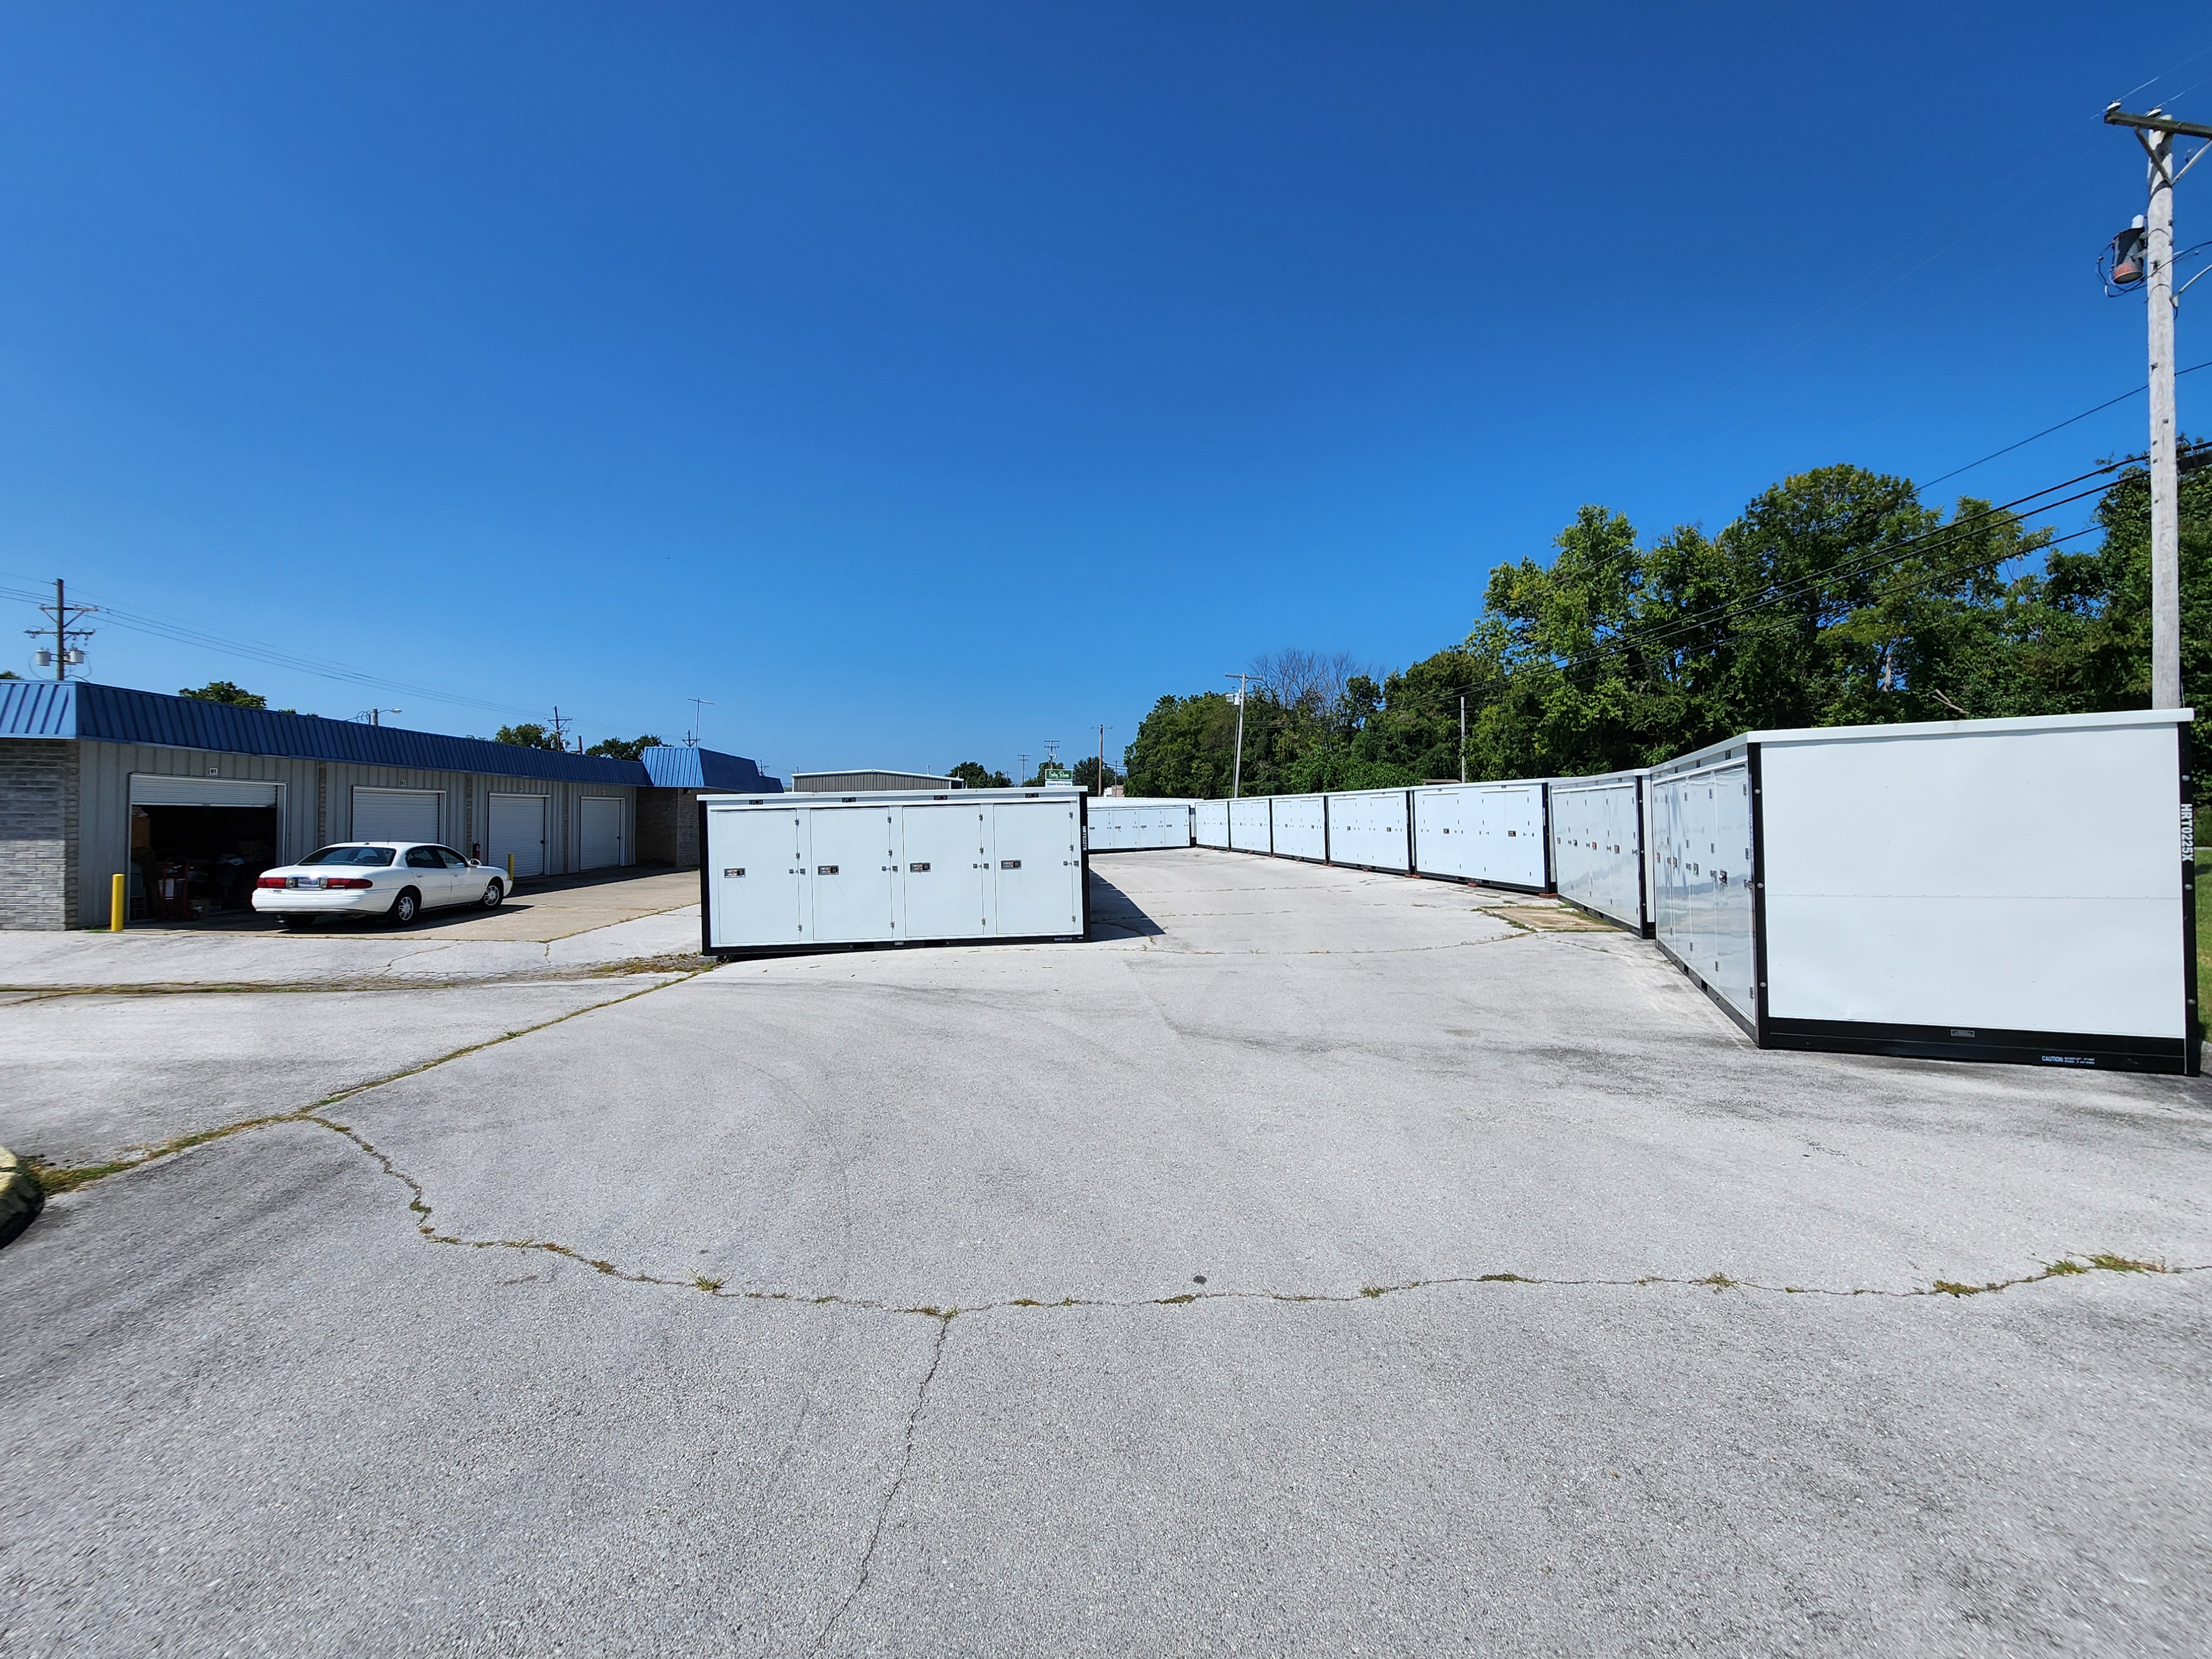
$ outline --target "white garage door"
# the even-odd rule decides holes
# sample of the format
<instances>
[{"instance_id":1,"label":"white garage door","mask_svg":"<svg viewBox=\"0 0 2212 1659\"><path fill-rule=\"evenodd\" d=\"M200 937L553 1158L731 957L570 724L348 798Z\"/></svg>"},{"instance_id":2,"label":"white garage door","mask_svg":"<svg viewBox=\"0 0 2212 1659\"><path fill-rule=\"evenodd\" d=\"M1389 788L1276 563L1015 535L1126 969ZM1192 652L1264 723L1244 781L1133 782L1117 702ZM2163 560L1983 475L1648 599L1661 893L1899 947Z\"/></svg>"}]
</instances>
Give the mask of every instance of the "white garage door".
<instances>
[{"instance_id":1,"label":"white garage door","mask_svg":"<svg viewBox=\"0 0 2212 1659\"><path fill-rule=\"evenodd\" d=\"M438 842L441 795L438 792L356 787L354 792L352 840Z\"/></svg>"},{"instance_id":2,"label":"white garage door","mask_svg":"<svg viewBox=\"0 0 2212 1659\"><path fill-rule=\"evenodd\" d=\"M619 799L586 797L582 799L581 867L587 869L619 866L622 861L622 804Z\"/></svg>"},{"instance_id":3,"label":"white garage door","mask_svg":"<svg viewBox=\"0 0 2212 1659\"><path fill-rule=\"evenodd\" d=\"M511 854L517 878L542 876L545 871L546 797L537 795L494 794L489 799L488 851L490 862L504 869Z\"/></svg>"}]
</instances>

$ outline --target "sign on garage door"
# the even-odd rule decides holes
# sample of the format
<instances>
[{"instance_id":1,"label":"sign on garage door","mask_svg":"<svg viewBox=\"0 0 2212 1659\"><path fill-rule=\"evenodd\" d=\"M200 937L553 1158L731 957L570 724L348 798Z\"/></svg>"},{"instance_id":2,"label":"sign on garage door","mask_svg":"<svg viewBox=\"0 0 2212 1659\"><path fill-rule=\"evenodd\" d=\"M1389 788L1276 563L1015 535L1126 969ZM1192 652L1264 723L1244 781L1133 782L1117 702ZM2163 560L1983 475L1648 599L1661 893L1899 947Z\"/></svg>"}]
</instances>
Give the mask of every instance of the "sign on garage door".
<instances>
[{"instance_id":1,"label":"sign on garage door","mask_svg":"<svg viewBox=\"0 0 2212 1659\"><path fill-rule=\"evenodd\" d=\"M540 795L493 794L489 798L488 852L491 863L504 868L511 854L516 877L541 877L545 872L546 798Z\"/></svg>"},{"instance_id":2,"label":"sign on garage door","mask_svg":"<svg viewBox=\"0 0 2212 1659\"><path fill-rule=\"evenodd\" d=\"M353 839L358 841L396 841L436 842L440 839L439 819L441 796L439 792L358 787L354 790Z\"/></svg>"},{"instance_id":3,"label":"sign on garage door","mask_svg":"<svg viewBox=\"0 0 2212 1659\"><path fill-rule=\"evenodd\" d=\"M617 866L623 862L622 836L622 804L619 799L586 797L581 799L581 867L587 869Z\"/></svg>"}]
</instances>

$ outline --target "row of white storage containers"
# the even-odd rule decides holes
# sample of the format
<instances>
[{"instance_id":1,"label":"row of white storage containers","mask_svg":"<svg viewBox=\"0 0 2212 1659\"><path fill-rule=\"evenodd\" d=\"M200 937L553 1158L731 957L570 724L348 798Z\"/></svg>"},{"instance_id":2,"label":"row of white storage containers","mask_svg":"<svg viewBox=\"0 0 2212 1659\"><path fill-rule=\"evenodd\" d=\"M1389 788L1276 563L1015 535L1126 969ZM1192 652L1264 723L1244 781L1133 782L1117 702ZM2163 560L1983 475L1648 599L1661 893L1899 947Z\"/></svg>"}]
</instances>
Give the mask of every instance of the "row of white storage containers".
<instances>
[{"instance_id":1,"label":"row of white storage containers","mask_svg":"<svg viewBox=\"0 0 2212 1659\"><path fill-rule=\"evenodd\" d=\"M1592 777L1154 805L1188 806L1191 840L1156 840L1545 891L1646 934L1761 1046L2194 1073L2199 1070L2188 710L1753 732L1650 769Z\"/></svg>"}]
</instances>

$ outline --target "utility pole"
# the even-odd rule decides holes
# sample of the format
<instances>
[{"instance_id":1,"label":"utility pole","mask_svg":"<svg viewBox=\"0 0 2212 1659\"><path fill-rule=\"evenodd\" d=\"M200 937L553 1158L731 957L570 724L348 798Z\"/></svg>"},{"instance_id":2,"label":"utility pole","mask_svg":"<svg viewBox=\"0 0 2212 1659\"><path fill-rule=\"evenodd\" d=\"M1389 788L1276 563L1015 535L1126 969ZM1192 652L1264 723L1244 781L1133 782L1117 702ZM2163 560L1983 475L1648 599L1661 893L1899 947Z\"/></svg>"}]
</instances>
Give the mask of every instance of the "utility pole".
<instances>
[{"instance_id":1,"label":"utility pole","mask_svg":"<svg viewBox=\"0 0 2212 1659\"><path fill-rule=\"evenodd\" d=\"M1459 749L1460 768L1460 782L1464 785L1467 781L1467 769L1466 750L1467 743L1466 697L1463 692L1459 698L1460 719L1460 738Z\"/></svg>"},{"instance_id":2,"label":"utility pole","mask_svg":"<svg viewBox=\"0 0 2212 1659\"><path fill-rule=\"evenodd\" d=\"M363 715L356 718L365 718L372 726L380 726L380 714L388 712L397 714L404 711L398 708L373 708L363 712Z\"/></svg>"},{"instance_id":3,"label":"utility pole","mask_svg":"<svg viewBox=\"0 0 2212 1659\"><path fill-rule=\"evenodd\" d=\"M553 705L552 726L553 746L557 750L565 750L567 746L565 739L565 727L567 724L560 714L557 705Z\"/></svg>"},{"instance_id":4,"label":"utility pole","mask_svg":"<svg viewBox=\"0 0 2212 1659\"><path fill-rule=\"evenodd\" d=\"M42 628L24 630L33 640L52 636L52 646L37 652L37 665L43 667L51 661L57 683L65 681L68 668L82 665L83 651L70 642L88 639L95 630L75 629L72 624L99 608L84 605L72 607L66 601L64 580L55 579L56 600L52 606L40 605L40 611L52 621L52 629Z\"/></svg>"},{"instance_id":5,"label":"utility pole","mask_svg":"<svg viewBox=\"0 0 2212 1659\"><path fill-rule=\"evenodd\" d=\"M2174 120L2156 108L2142 115L2125 113L2116 101L2104 113L2106 124L2132 128L2148 160L2148 198L2144 221L2150 413L2149 472L2151 502L2152 708L2172 708L2182 706L2179 584L2179 491L2175 394L2175 311L2179 296L2173 285L2173 185L2212 143L2202 146L2178 171L2173 164L2172 140L2178 135L2212 141L2212 128Z\"/></svg>"},{"instance_id":6,"label":"utility pole","mask_svg":"<svg viewBox=\"0 0 2212 1659\"><path fill-rule=\"evenodd\" d=\"M1232 777L1232 799L1241 798L1241 757L1244 724L1244 711L1247 684L1251 677L1249 673L1224 673L1224 677L1237 679L1240 683L1237 696L1237 719L1234 768Z\"/></svg>"},{"instance_id":7,"label":"utility pole","mask_svg":"<svg viewBox=\"0 0 2212 1659\"><path fill-rule=\"evenodd\" d=\"M1025 753L1018 754L1018 774L1015 782L1017 787L1025 787L1027 780L1027 757Z\"/></svg>"},{"instance_id":8,"label":"utility pole","mask_svg":"<svg viewBox=\"0 0 2212 1659\"><path fill-rule=\"evenodd\" d=\"M1098 769L1095 781L1095 792L1099 798L1103 799L1106 788L1105 781L1106 769L1104 757L1104 738L1108 726L1102 722L1096 726L1098 735Z\"/></svg>"}]
</instances>

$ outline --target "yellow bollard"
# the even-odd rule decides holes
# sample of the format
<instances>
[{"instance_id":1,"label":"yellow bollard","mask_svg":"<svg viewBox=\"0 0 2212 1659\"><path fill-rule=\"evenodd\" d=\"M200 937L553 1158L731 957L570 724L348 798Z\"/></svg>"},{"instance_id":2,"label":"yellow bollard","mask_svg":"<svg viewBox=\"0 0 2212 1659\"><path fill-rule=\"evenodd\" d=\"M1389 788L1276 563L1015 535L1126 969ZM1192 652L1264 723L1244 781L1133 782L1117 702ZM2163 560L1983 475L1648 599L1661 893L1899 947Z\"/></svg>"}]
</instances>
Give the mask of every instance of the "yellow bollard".
<instances>
[{"instance_id":1,"label":"yellow bollard","mask_svg":"<svg viewBox=\"0 0 2212 1659\"><path fill-rule=\"evenodd\" d=\"M118 872L112 876L111 894L111 915L109 931L120 933L125 930L127 909L125 874Z\"/></svg>"},{"instance_id":2,"label":"yellow bollard","mask_svg":"<svg viewBox=\"0 0 2212 1659\"><path fill-rule=\"evenodd\" d=\"M514 882L514 854L511 851L506 857L507 884L511 891Z\"/></svg>"}]
</instances>

